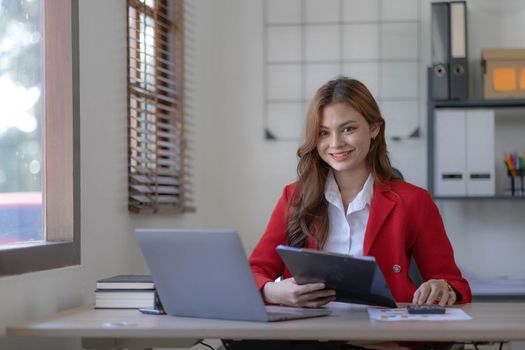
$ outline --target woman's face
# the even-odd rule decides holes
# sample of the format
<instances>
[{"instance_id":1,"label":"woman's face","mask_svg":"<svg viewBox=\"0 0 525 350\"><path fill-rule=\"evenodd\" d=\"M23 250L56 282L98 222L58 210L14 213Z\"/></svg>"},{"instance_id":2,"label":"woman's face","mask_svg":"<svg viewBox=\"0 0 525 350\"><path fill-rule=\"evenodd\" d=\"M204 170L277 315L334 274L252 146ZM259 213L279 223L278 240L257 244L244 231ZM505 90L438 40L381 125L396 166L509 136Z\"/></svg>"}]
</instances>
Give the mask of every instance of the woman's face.
<instances>
[{"instance_id":1,"label":"woman's face","mask_svg":"<svg viewBox=\"0 0 525 350\"><path fill-rule=\"evenodd\" d=\"M317 144L317 150L321 158L336 172L362 170L367 168L366 158L370 149L371 139L376 137L379 131L379 127L376 124L370 125L363 116L349 105L344 103L334 103L326 106L322 113L320 123L320 132Z\"/></svg>"}]
</instances>

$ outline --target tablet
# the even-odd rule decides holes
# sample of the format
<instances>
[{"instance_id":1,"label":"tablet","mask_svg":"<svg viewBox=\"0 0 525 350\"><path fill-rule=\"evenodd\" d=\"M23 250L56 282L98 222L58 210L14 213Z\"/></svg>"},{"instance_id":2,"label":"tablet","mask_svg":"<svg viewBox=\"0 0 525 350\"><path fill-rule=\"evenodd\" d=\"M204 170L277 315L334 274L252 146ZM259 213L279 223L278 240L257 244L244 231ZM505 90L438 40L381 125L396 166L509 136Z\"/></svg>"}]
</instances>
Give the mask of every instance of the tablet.
<instances>
[{"instance_id":1,"label":"tablet","mask_svg":"<svg viewBox=\"0 0 525 350\"><path fill-rule=\"evenodd\" d=\"M298 284L324 282L327 289L333 289L337 292L335 301L359 304L392 307L397 307L390 290L379 267L376 262L374 257L358 257L303 248L297 248L279 245L276 250Z\"/></svg>"}]
</instances>

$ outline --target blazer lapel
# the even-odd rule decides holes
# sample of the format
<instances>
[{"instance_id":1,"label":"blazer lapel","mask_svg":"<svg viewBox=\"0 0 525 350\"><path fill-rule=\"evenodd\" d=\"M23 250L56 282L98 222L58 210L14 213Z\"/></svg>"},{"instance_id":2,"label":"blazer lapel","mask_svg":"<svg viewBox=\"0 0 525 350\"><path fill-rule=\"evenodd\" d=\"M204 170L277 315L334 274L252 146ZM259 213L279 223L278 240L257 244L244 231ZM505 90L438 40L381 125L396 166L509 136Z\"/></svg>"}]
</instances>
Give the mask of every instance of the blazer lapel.
<instances>
[{"instance_id":1,"label":"blazer lapel","mask_svg":"<svg viewBox=\"0 0 525 350\"><path fill-rule=\"evenodd\" d=\"M378 233L384 222L396 204L396 203L384 194L390 190L383 184L381 184L376 181L374 183L374 193L371 204L370 212L365 234L363 250L363 254L367 256Z\"/></svg>"}]
</instances>

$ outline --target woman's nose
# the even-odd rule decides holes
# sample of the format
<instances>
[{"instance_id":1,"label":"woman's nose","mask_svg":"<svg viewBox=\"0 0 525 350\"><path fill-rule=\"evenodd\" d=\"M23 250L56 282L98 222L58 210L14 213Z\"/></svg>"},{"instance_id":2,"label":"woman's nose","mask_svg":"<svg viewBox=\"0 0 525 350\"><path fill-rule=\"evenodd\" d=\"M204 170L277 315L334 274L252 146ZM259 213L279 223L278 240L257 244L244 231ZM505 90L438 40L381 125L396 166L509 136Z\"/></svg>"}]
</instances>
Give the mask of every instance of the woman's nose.
<instances>
[{"instance_id":1,"label":"woman's nose","mask_svg":"<svg viewBox=\"0 0 525 350\"><path fill-rule=\"evenodd\" d=\"M330 144L331 147L338 147L341 143L342 140L341 135L340 135L337 133L333 133L331 137Z\"/></svg>"}]
</instances>

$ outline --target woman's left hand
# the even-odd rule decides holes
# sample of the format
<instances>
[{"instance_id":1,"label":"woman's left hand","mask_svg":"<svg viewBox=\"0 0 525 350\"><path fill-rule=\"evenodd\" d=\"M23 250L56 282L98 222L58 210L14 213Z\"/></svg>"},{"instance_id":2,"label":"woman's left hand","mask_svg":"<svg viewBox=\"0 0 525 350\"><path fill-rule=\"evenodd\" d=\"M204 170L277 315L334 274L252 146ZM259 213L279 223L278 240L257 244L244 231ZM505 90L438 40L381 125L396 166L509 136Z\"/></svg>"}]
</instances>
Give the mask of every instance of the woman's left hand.
<instances>
[{"instance_id":1,"label":"woman's left hand","mask_svg":"<svg viewBox=\"0 0 525 350\"><path fill-rule=\"evenodd\" d=\"M456 301L457 297L455 291L451 290L447 282L443 279L433 279L423 282L420 287L416 290L414 294L412 304L432 304L436 301L439 301L439 305L444 306L449 305L453 305Z\"/></svg>"}]
</instances>

